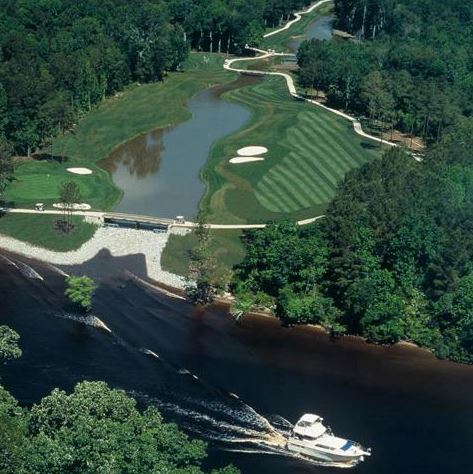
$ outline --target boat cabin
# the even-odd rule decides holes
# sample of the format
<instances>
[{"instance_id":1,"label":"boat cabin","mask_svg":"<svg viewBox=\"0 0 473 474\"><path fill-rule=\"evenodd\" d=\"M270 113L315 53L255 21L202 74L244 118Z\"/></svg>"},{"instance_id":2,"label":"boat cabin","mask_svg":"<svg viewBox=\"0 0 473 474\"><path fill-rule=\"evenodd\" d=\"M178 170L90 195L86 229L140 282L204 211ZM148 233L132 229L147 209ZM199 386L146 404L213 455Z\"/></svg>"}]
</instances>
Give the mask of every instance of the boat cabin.
<instances>
[{"instance_id":1,"label":"boat cabin","mask_svg":"<svg viewBox=\"0 0 473 474\"><path fill-rule=\"evenodd\" d=\"M295 435L305 438L309 438L314 439L318 438L327 432L327 428L322 424L323 418L317 415L310 414L306 414L301 418L295 426L293 431Z\"/></svg>"}]
</instances>

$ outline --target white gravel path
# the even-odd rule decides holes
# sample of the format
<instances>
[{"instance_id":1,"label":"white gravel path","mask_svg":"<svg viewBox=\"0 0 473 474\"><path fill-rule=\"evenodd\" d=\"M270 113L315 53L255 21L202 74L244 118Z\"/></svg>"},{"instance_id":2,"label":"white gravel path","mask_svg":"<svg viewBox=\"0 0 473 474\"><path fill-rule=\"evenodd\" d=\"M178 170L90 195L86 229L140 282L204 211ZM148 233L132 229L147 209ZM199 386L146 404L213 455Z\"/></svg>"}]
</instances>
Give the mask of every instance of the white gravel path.
<instances>
[{"instance_id":1,"label":"white gravel path","mask_svg":"<svg viewBox=\"0 0 473 474\"><path fill-rule=\"evenodd\" d=\"M184 281L182 277L165 271L161 268L161 256L169 237L168 233L157 234L149 231L117 228L101 227L96 232L93 238L86 242L78 250L67 252L57 252L40 248L12 238L0 235L0 248L28 257L33 258L56 265L76 265L81 264L93 258L103 249L108 249L113 256L124 256L138 254L144 254L146 262L147 276L156 281L175 288L184 288Z\"/></svg>"}]
</instances>

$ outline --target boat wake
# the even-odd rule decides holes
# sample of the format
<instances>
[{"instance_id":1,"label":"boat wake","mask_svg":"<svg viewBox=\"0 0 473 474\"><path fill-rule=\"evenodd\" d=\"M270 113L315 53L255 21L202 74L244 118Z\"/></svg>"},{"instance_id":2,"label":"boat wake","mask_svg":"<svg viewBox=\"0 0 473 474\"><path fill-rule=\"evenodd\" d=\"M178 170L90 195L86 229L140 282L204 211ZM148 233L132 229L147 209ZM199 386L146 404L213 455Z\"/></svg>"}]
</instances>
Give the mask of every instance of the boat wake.
<instances>
[{"instance_id":1,"label":"boat wake","mask_svg":"<svg viewBox=\"0 0 473 474\"><path fill-rule=\"evenodd\" d=\"M75 321L83 324L87 326L105 330L107 333L112 334L112 330L99 318L93 315L87 315L83 316L71 313L56 313L55 316L59 318L64 319Z\"/></svg>"},{"instance_id":2,"label":"boat wake","mask_svg":"<svg viewBox=\"0 0 473 474\"><path fill-rule=\"evenodd\" d=\"M0 255L1 260L5 262L7 265L12 266L18 269L22 275L30 279L34 279L44 281L44 278L35 270L30 266L26 264L19 260L14 260L7 257L3 255Z\"/></svg>"}]
</instances>

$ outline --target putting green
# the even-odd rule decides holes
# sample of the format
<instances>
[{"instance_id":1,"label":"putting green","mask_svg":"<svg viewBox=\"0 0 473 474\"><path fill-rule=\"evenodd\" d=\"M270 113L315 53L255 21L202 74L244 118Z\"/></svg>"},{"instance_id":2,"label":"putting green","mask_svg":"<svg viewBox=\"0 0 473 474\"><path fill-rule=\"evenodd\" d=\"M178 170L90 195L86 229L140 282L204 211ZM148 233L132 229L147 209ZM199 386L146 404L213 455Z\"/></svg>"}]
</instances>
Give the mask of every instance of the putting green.
<instances>
[{"instance_id":1,"label":"putting green","mask_svg":"<svg viewBox=\"0 0 473 474\"><path fill-rule=\"evenodd\" d=\"M109 176L105 171L97 167L92 175L75 175L68 172L63 165L55 162L31 160L21 164L15 168L14 181L9 185L5 193L5 200L16 203L17 207L32 207L36 202L41 202L49 206L58 202L60 184L66 181L74 181L80 188L82 201L89 203L93 208L110 207L117 198L118 190L108 184Z\"/></svg>"}]
</instances>

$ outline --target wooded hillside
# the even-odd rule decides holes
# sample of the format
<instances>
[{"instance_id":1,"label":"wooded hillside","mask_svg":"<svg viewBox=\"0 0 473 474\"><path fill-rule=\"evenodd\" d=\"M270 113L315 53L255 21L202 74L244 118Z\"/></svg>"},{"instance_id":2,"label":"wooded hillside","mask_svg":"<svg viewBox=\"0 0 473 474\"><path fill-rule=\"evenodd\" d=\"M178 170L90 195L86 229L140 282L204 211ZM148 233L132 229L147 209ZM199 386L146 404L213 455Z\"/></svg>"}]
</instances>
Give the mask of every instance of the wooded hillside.
<instances>
[{"instance_id":1,"label":"wooded hillside","mask_svg":"<svg viewBox=\"0 0 473 474\"><path fill-rule=\"evenodd\" d=\"M314 40L303 43L298 55L302 85L324 90L331 104L366 117L367 125L385 132L395 127L403 132L417 135L429 142L437 141L445 129L454 123L459 117L472 115L473 98L473 4L456 0L446 2L439 0L335 0L336 27L351 32L359 38L359 42L332 41L328 42Z\"/></svg>"}]
</instances>

